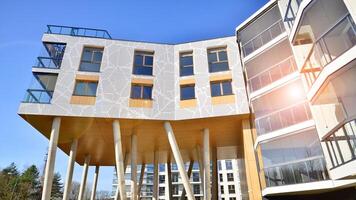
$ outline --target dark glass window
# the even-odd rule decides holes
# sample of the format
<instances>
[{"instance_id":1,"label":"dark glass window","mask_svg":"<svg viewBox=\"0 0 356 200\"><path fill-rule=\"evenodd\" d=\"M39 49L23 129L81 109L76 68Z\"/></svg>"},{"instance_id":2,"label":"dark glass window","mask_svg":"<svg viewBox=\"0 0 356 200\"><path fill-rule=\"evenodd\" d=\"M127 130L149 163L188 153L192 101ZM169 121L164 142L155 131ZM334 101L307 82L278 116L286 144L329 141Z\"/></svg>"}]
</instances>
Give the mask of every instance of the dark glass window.
<instances>
[{"instance_id":1,"label":"dark glass window","mask_svg":"<svg viewBox=\"0 0 356 200\"><path fill-rule=\"evenodd\" d=\"M180 89L181 95L181 100L195 99L195 85L182 85Z\"/></svg>"},{"instance_id":2,"label":"dark glass window","mask_svg":"<svg viewBox=\"0 0 356 200\"><path fill-rule=\"evenodd\" d=\"M165 175L159 175L159 183L165 183Z\"/></svg>"},{"instance_id":3,"label":"dark glass window","mask_svg":"<svg viewBox=\"0 0 356 200\"><path fill-rule=\"evenodd\" d=\"M96 96L97 86L98 82L80 81L76 81L74 92L73 94L79 96Z\"/></svg>"},{"instance_id":4,"label":"dark glass window","mask_svg":"<svg viewBox=\"0 0 356 200\"><path fill-rule=\"evenodd\" d=\"M211 82L210 87L211 85L211 94L213 97L216 96L221 96L234 94L232 92L232 87L231 83L232 81L230 80L225 81Z\"/></svg>"},{"instance_id":5,"label":"dark glass window","mask_svg":"<svg viewBox=\"0 0 356 200\"><path fill-rule=\"evenodd\" d=\"M193 56L192 52L188 53L184 53L180 54L180 76L187 76L192 75L194 74L193 61Z\"/></svg>"},{"instance_id":6,"label":"dark glass window","mask_svg":"<svg viewBox=\"0 0 356 200\"><path fill-rule=\"evenodd\" d=\"M224 186L222 185L221 184L220 189L221 194L224 194Z\"/></svg>"},{"instance_id":7,"label":"dark glass window","mask_svg":"<svg viewBox=\"0 0 356 200\"><path fill-rule=\"evenodd\" d=\"M100 66L102 61L103 49L101 48L94 48L84 47L80 65L79 69L80 71L99 72L100 70Z\"/></svg>"},{"instance_id":8,"label":"dark glass window","mask_svg":"<svg viewBox=\"0 0 356 200\"><path fill-rule=\"evenodd\" d=\"M152 85L148 85L132 84L131 91L131 98L134 99L152 99Z\"/></svg>"},{"instance_id":9,"label":"dark glass window","mask_svg":"<svg viewBox=\"0 0 356 200\"><path fill-rule=\"evenodd\" d=\"M196 194L200 194L200 185L198 185L194 184L193 187L193 193Z\"/></svg>"},{"instance_id":10,"label":"dark glass window","mask_svg":"<svg viewBox=\"0 0 356 200\"><path fill-rule=\"evenodd\" d=\"M226 169L227 170L232 170L233 166L232 168L232 161L231 160L227 160L225 161Z\"/></svg>"},{"instance_id":11,"label":"dark glass window","mask_svg":"<svg viewBox=\"0 0 356 200\"><path fill-rule=\"evenodd\" d=\"M229 70L228 60L226 48L220 48L218 49L214 49L208 50L208 58L209 68L209 72L216 72L225 71Z\"/></svg>"},{"instance_id":12,"label":"dark glass window","mask_svg":"<svg viewBox=\"0 0 356 200\"><path fill-rule=\"evenodd\" d=\"M230 181L234 181L234 178L233 173L227 173L227 180Z\"/></svg>"},{"instance_id":13,"label":"dark glass window","mask_svg":"<svg viewBox=\"0 0 356 200\"><path fill-rule=\"evenodd\" d=\"M229 194L235 194L235 185L228 185L228 188Z\"/></svg>"},{"instance_id":14,"label":"dark glass window","mask_svg":"<svg viewBox=\"0 0 356 200\"><path fill-rule=\"evenodd\" d=\"M133 74L140 75L152 75L153 69L153 53L149 52L141 52L137 51L136 53L135 51Z\"/></svg>"},{"instance_id":15,"label":"dark glass window","mask_svg":"<svg viewBox=\"0 0 356 200\"><path fill-rule=\"evenodd\" d=\"M219 178L220 182L223 182L223 174L219 174Z\"/></svg>"},{"instance_id":16,"label":"dark glass window","mask_svg":"<svg viewBox=\"0 0 356 200\"><path fill-rule=\"evenodd\" d=\"M193 172L193 182L199 182L199 173L197 172Z\"/></svg>"}]
</instances>

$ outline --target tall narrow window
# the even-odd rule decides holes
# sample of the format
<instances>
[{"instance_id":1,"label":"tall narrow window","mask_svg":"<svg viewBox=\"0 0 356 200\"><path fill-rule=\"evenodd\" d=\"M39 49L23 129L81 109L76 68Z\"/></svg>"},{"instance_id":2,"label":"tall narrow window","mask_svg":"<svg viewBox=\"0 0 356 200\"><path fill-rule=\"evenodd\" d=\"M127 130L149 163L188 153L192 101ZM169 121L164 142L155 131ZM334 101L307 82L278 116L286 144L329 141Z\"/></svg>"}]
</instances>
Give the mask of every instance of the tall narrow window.
<instances>
[{"instance_id":1,"label":"tall narrow window","mask_svg":"<svg viewBox=\"0 0 356 200\"><path fill-rule=\"evenodd\" d=\"M195 86L194 84L192 85L181 85L180 88L181 96L181 100L195 99Z\"/></svg>"},{"instance_id":2,"label":"tall narrow window","mask_svg":"<svg viewBox=\"0 0 356 200\"><path fill-rule=\"evenodd\" d=\"M228 188L229 194L235 194L235 185L228 185Z\"/></svg>"},{"instance_id":3,"label":"tall narrow window","mask_svg":"<svg viewBox=\"0 0 356 200\"><path fill-rule=\"evenodd\" d=\"M102 48L95 48L85 47L82 54L81 61L79 69L80 71L99 72L102 60L103 50Z\"/></svg>"},{"instance_id":4,"label":"tall narrow window","mask_svg":"<svg viewBox=\"0 0 356 200\"><path fill-rule=\"evenodd\" d=\"M232 89L231 80L223 80L225 81L220 81L212 82L210 83L211 89L211 94L213 97L216 96L232 95Z\"/></svg>"},{"instance_id":5,"label":"tall narrow window","mask_svg":"<svg viewBox=\"0 0 356 200\"><path fill-rule=\"evenodd\" d=\"M224 194L224 186L222 185L221 184L220 189L221 194Z\"/></svg>"},{"instance_id":6,"label":"tall narrow window","mask_svg":"<svg viewBox=\"0 0 356 200\"><path fill-rule=\"evenodd\" d=\"M181 53L180 56L180 76L189 76L194 74L193 63L193 53L191 52L187 52L189 53Z\"/></svg>"},{"instance_id":7,"label":"tall narrow window","mask_svg":"<svg viewBox=\"0 0 356 200\"><path fill-rule=\"evenodd\" d=\"M150 75L151 77L153 70L153 54L152 52L148 52L136 51L135 54L134 59L134 63L133 74L140 75Z\"/></svg>"},{"instance_id":8,"label":"tall narrow window","mask_svg":"<svg viewBox=\"0 0 356 200\"><path fill-rule=\"evenodd\" d=\"M75 86L74 92L73 95L78 96L96 96L96 94L98 82L91 81L87 81L77 80Z\"/></svg>"},{"instance_id":9,"label":"tall narrow window","mask_svg":"<svg viewBox=\"0 0 356 200\"><path fill-rule=\"evenodd\" d=\"M134 99L152 99L152 87L154 86L150 85L132 84L131 89L131 98Z\"/></svg>"},{"instance_id":10,"label":"tall narrow window","mask_svg":"<svg viewBox=\"0 0 356 200\"><path fill-rule=\"evenodd\" d=\"M209 72L216 72L225 71L229 70L228 61L227 51L226 48L218 48L216 49L212 49L208 50L208 58L209 68Z\"/></svg>"}]
</instances>

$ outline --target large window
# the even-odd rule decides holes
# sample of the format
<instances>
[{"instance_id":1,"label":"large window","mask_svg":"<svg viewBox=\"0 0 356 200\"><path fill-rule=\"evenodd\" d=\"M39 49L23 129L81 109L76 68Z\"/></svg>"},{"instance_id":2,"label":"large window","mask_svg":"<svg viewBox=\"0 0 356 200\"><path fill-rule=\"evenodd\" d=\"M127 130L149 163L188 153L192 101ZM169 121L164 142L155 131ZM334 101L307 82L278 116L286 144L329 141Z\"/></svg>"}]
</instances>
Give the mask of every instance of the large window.
<instances>
[{"instance_id":1,"label":"large window","mask_svg":"<svg viewBox=\"0 0 356 200\"><path fill-rule=\"evenodd\" d=\"M193 52L190 52L186 53L181 53L180 56L180 76L189 76L194 74L193 61Z\"/></svg>"},{"instance_id":2,"label":"large window","mask_svg":"<svg viewBox=\"0 0 356 200\"><path fill-rule=\"evenodd\" d=\"M226 81L222 81L212 82L210 83L211 89L211 94L213 97L216 96L232 95L232 84L231 86L232 81L230 80L224 80Z\"/></svg>"},{"instance_id":3,"label":"large window","mask_svg":"<svg viewBox=\"0 0 356 200\"><path fill-rule=\"evenodd\" d=\"M150 75L150 77L153 73L153 54L152 52L148 52L136 51L134 57L134 63L133 74L140 75Z\"/></svg>"},{"instance_id":4,"label":"large window","mask_svg":"<svg viewBox=\"0 0 356 200\"><path fill-rule=\"evenodd\" d=\"M199 180L199 173L197 172L193 172L193 179L192 177L193 182L199 182L200 178Z\"/></svg>"},{"instance_id":5,"label":"large window","mask_svg":"<svg viewBox=\"0 0 356 200\"><path fill-rule=\"evenodd\" d=\"M214 72L225 71L229 70L228 59L226 48L219 48L217 49L212 49L208 50L208 58L209 68L209 72Z\"/></svg>"},{"instance_id":6,"label":"large window","mask_svg":"<svg viewBox=\"0 0 356 200\"><path fill-rule=\"evenodd\" d=\"M131 98L134 99L152 99L152 85L148 85L132 84L131 89Z\"/></svg>"},{"instance_id":7,"label":"large window","mask_svg":"<svg viewBox=\"0 0 356 200\"><path fill-rule=\"evenodd\" d=\"M91 81L87 81L77 80L75 86L74 92L73 95L80 96L94 96L95 98L97 89L98 82Z\"/></svg>"},{"instance_id":8,"label":"large window","mask_svg":"<svg viewBox=\"0 0 356 200\"><path fill-rule=\"evenodd\" d=\"M180 88L181 100L195 99L195 85L193 84L191 85L181 85Z\"/></svg>"},{"instance_id":9,"label":"large window","mask_svg":"<svg viewBox=\"0 0 356 200\"><path fill-rule=\"evenodd\" d=\"M101 61L102 63L103 50L102 48L98 48L84 47L80 65L79 70L81 71L98 72L100 71Z\"/></svg>"},{"instance_id":10,"label":"large window","mask_svg":"<svg viewBox=\"0 0 356 200\"><path fill-rule=\"evenodd\" d=\"M233 173L227 173L227 180L230 181L234 181L234 177Z\"/></svg>"},{"instance_id":11,"label":"large window","mask_svg":"<svg viewBox=\"0 0 356 200\"><path fill-rule=\"evenodd\" d=\"M228 188L229 194L235 194L235 185L228 185Z\"/></svg>"},{"instance_id":12,"label":"large window","mask_svg":"<svg viewBox=\"0 0 356 200\"><path fill-rule=\"evenodd\" d=\"M267 187L310 182L323 180L327 179L327 173L325 167L325 163L319 139L315 129L311 129L303 132L287 136L270 142L262 143L261 147L264 171Z\"/></svg>"}]
</instances>

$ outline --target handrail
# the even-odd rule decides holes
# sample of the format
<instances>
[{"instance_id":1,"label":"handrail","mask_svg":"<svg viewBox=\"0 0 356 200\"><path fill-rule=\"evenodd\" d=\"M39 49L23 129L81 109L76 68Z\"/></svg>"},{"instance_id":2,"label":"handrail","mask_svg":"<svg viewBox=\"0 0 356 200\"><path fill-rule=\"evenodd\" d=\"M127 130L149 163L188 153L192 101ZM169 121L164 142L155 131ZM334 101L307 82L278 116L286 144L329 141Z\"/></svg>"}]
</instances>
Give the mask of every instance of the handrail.
<instances>
[{"instance_id":1,"label":"handrail","mask_svg":"<svg viewBox=\"0 0 356 200\"><path fill-rule=\"evenodd\" d=\"M53 93L53 91L46 90L42 89L27 89L26 92L25 100L21 101L23 102L28 103L50 103ZM46 93L44 94L48 95L48 99L46 100L41 99L43 93ZM34 92L39 92L40 95L38 96L34 95ZM30 99L32 98L33 100Z\"/></svg>"},{"instance_id":2,"label":"handrail","mask_svg":"<svg viewBox=\"0 0 356 200\"><path fill-rule=\"evenodd\" d=\"M294 57L295 56L292 56L288 57L285 59L279 62L278 63L271 66L255 75L247 79L250 80L256 78L258 76L259 76L264 73L267 72L276 67L282 63L288 60L292 60Z\"/></svg>"},{"instance_id":3,"label":"handrail","mask_svg":"<svg viewBox=\"0 0 356 200\"><path fill-rule=\"evenodd\" d=\"M296 164L309 161L314 160L322 159L323 158L322 154L321 156L315 156L307 158L295 160L291 161L278 164L272 165L268 167L265 167L261 170L264 170L272 168L279 167L283 166Z\"/></svg>"},{"instance_id":4,"label":"handrail","mask_svg":"<svg viewBox=\"0 0 356 200\"><path fill-rule=\"evenodd\" d=\"M60 68L62 59L58 58L48 57L43 56L39 56L38 58L37 56L37 64L34 66L32 67L37 68L45 68L54 69L58 69ZM47 60L47 62L46 62L43 60Z\"/></svg>"},{"instance_id":5,"label":"handrail","mask_svg":"<svg viewBox=\"0 0 356 200\"><path fill-rule=\"evenodd\" d=\"M333 134L339 130L345 125L353 121L356 121L356 117L355 117L351 119L346 119L342 121L339 123L327 133L321 138L321 141L326 141L328 137L329 137Z\"/></svg>"},{"instance_id":6,"label":"handrail","mask_svg":"<svg viewBox=\"0 0 356 200\"><path fill-rule=\"evenodd\" d=\"M52 34L59 34L75 36L89 37L98 38L112 39L112 38L108 32L109 31L107 31L103 29L97 29L80 27L76 27L57 25L47 25L47 33ZM88 34L85 33L88 31L95 31L95 36ZM63 29L69 29L70 33L63 33ZM79 34L80 29L82 31L84 31L84 34ZM52 30L55 28L59 28L59 31ZM103 36L98 36L98 32L103 34L101 35ZM75 32L76 30L77 32L77 33Z\"/></svg>"},{"instance_id":7,"label":"handrail","mask_svg":"<svg viewBox=\"0 0 356 200\"><path fill-rule=\"evenodd\" d=\"M288 110L299 105L305 104L309 101L305 100L306 101L301 101L288 106L274 111L259 117L254 120L257 121L263 118L279 113L282 111Z\"/></svg>"}]
</instances>

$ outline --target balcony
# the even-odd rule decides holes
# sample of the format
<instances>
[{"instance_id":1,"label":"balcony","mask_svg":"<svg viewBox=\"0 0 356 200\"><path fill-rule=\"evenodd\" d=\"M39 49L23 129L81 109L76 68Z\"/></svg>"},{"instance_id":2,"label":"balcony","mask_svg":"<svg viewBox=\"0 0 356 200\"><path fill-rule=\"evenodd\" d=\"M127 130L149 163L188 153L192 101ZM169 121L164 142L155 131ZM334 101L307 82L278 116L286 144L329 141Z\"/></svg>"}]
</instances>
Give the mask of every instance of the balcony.
<instances>
[{"instance_id":1,"label":"balcony","mask_svg":"<svg viewBox=\"0 0 356 200\"><path fill-rule=\"evenodd\" d=\"M38 89L28 89L26 92L26 94L24 100L21 102L26 103L40 103L49 104L52 98L53 92L54 91L50 91Z\"/></svg>"},{"instance_id":2,"label":"balcony","mask_svg":"<svg viewBox=\"0 0 356 200\"><path fill-rule=\"evenodd\" d=\"M318 39L314 43L301 70L305 77L307 83L310 88L312 85L326 66L345 52L351 48L356 45L356 26L349 14L344 17L340 19L337 23L332 26Z\"/></svg>"},{"instance_id":3,"label":"balcony","mask_svg":"<svg viewBox=\"0 0 356 200\"><path fill-rule=\"evenodd\" d=\"M300 5L303 0L289 0L288 3L286 13L284 19L284 20L288 25L289 28L292 28L293 25L299 9Z\"/></svg>"},{"instance_id":4,"label":"balcony","mask_svg":"<svg viewBox=\"0 0 356 200\"><path fill-rule=\"evenodd\" d=\"M108 31L99 29L95 29L78 27L63 26L53 25L47 25L47 32L45 33L52 34L57 34L75 36L84 37L101 38L108 39L112 39Z\"/></svg>"},{"instance_id":5,"label":"balcony","mask_svg":"<svg viewBox=\"0 0 356 200\"><path fill-rule=\"evenodd\" d=\"M312 118L308 102L302 102L273 112L261 117L255 119L257 132L258 135L263 135L268 133L274 131L294 125L308 120L311 120Z\"/></svg>"},{"instance_id":6,"label":"balcony","mask_svg":"<svg viewBox=\"0 0 356 200\"><path fill-rule=\"evenodd\" d=\"M248 41L243 44L242 45L242 50L245 57L249 55L253 52L269 42L284 32L285 30L282 20L281 19L276 22Z\"/></svg>"},{"instance_id":7,"label":"balcony","mask_svg":"<svg viewBox=\"0 0 356 200\"><path fill-rule=\"evenodd\" d=\"M328 133L323 139L323 141L326 145L331 163L333 164L331 170L352 161L356 159L356 118L346 122L342 122Z\"/></svg>"},{"instance_id":8,"label":"balcony","mask_svg":"<svg viewBox=\"0 0 356 200\"><path fill-rule=\"evenodd\" d=\"M324 180L328 179L328 175L326 169L323 156L316 156L311 158L303 159L298 161L294 161L265 168L260 172L262 176L264 172L264 174L266 183L266 187L280 186L294 184L305 183Z\"/></svg>"},{"instance_id":9,"label":"balcony","mask_svg":"<svg viewBox=\"0 0 356 200\"><path fill-rule=\"evenodd\" d=\"M33 73L33 78L30 85L29 89L26 90L26 93L24 98L22 102L25 103L40 103L47 104L51 103L51 101L55 87L57 79L58 74L50 73L43 73L35 72L37 73Z\"/></svg>"},{"instance_id":10,"label":"balcony","mask_svg":"<svg viewBox=\"0 0 356 200\"><path fill-rule=\"evenodd\" d=\"M61 65L62 59L58 58L44 57L37 57L37 61L34 67L35 68L40 68L55 69L59 69Z\"/></svg>"},{"instance_id":11,"label":"balcony","mask_svg":"<svg viewBox=\"0 0 356 200\"><path fill-rule=\"evenodd\" d=\"M286 76L296 71L297 69L294 58L295 57L291 56L270 67L248 79L248 81L249 89L250 93L258 90L276 81L281 79Z\"/></svg>"}]
</instances>

